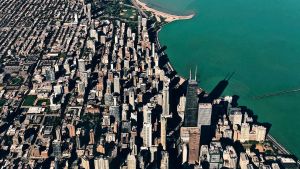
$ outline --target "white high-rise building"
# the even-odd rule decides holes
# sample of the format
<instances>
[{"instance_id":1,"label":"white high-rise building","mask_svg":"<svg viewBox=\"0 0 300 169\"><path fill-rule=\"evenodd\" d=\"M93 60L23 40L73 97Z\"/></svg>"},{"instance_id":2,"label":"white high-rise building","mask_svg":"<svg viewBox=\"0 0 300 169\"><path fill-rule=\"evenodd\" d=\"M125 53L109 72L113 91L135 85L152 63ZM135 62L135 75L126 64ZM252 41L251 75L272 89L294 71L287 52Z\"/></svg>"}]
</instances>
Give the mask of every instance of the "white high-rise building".
<instances>
[{"instance_id":1,"label":"white high-rise building","mask_svg":"<svg viewBox=\"0 0 300 169\"><path fill-rule=\"evenodd\" d=\"M211 125L212 108L212 105L209 103L200 103L198 109L198 121L197 126L199 127L203 126L207 126Z\"/></svg>"},{"instance_id":2,"label":"white high-rise building","mask_svg":"<svg viewBox=\"0 0 300 169\"><path fill-rule=\"evenodd\" d=\"M151 163L155 161L156 159L156 155L158 148L158 147L154 145L155 146L151 146L150 148L150 152L151 154L150 161Z\"/></svg>"},{"instance_id":3,"label":"white high-rise building","mask_svg":"<svg viewBox=\"0 0 300 169\"><path fill-rule=\"evenodd\" d=\"M160 169L169 169L169 155L167 151L162 151L162 156Z\"/></svg>"},{"instance_id":4,"label":"white high-rise building","mask_svg":"<svg viewBox=\"0 0 300 169\"><path fill-rule=\"evenodd\" d=\"M145 147L149 147L152 146L152 124L150 123L144 123L143 126L142 134L143 138L143 144Z\"/></svg>"},{"instance_id":5,"label":"white high-rise building","mask_svg":"<svg viewBox=\"0 0 300 169\"><path fill-rule=\"evenodd\" d=\"M63 66L66 72L66 74L70 74L70 67L68 61L69 60L66 60Z\"/></svg>"},{"instance_id":6,"label":"white high-rise building","mask_svg":"<svg viewBox=\"0 0 300 169\"><path fill-rule=\"evenodd\" d=\"M237 155L235 149L231 146L227 146L223 153L224 164L223 166L227 168L229 168L236 169L237 167L237 159L238 161Z\"/></svg>"},{"instance_id":7,"label":"white high-rise building","mask_svg":"<svg viewBox=\"0 0 300 169\"><path fill-rule=\"evenodd\" d=\"M182 163L183 163L187 162L188 158L188 151L187 144L183 144L182 147Z\"/></svg>"},{"instance_id":8,"label":"white high-rise building","mask_svg":"<svg viewBox=\"0 0 300 169\"><path fill-rule=\"evenodd\" d=\"M78 94L80 95L84 95L85 91L85 86L84 82L78 81L77 86L78 90Z\"/></svg>"},{"instance_id":9,"label":"white high-rise building","mask_svg":"<svg viewBox=\"0 0 300 169\"><path fill-rule=\"evenodd\" d=\"M178 107L177 105L177 109L178 115L182 118L180 119L184 119L184 114L186 102L186 97L185 96L181 96L179 102Z\"/></svg>"},{"instance_id":10,"label":"white high-rise building","mask_svg":"<svg viewBox=\"0 0 300 169\"><path fill-rule=\"evenodd\" d=\"M153 59L155 55L155 45L156 44L152 43L152 48L151 50L152 54Z\"/></svg>"},{"instance_id":11,"label":"white high-rise building","mask_svg":"<svg viewBox=\"0 0 300 169\"><path fill-rule=\"evenodd\" d=\"M237 124L240 125L242 124L242 116L241 109L239 108L231 108L229 111L229 119L231 122L233 126Z\"/></svg>"},{"instance_id":12,"label":"white high-rise building","mask_svg":"<svg viewBox=\"0 0 300 169\"><path fill-rule=\"evenodd\" d=\"M90 32L90 37L93 38L94 38L94 40L98 42L99 38L98 40L98 34L96 30L95 29L91 29Z\"/></svg>"},{"instance_id":13,"label":"white high-rise building","mask_svg":"<svg viewBox=\"0 0 300 169\"><path fill-rule=\"evenodd\" d=\"M142 18L142 25L143 29L146 29L147 25L147 18Z\"/></svg>"},{"instance_id":14,"label":"white high-rise building","mask_svg":"<svg viewBox=\"0 0 300 169\"><path fill-rule=\"evenodd\" d=\"M138 15L138 36L140 34L141 30L141 17L142 16Z\"/></svg>"},{"instance_id":15,"label":"white high-rise building","mask_svg":"<svg viewBox=\"0 0 300 169\"><path fill-rule=\"evenodd\" d=\"M90 169L90 165L89 160L86 156L83 156L81 160L82 161L81 164L84 169Z\"/></svg>"},{"instance_id":16,"label":"white high-rise building","mask_svg":"<svg viewBox=\"0 0 300 169\"><path fill-rule=\"evenodd\" d=\"M262 126L258 126L256 136L256 141L262 142L266 140L265 139L267 131L266 127Z\"/></svg>"},{"instance_id":17,"label":"white high-rise building","mask_svg":"<svg viewBox=\"0 0 300 169\"><path fill-rule=\"evenodd\" d=\"M94 54L96 51L95 43L94 40L87 40L87 48L91 49Z\"/></svg>"},{"instance_id":18,"label":"white high-rise building","mask_svg":"<svg viewBox=\"0 0 300 169\"><path fill-rule=\"evenodd\" d=\"M85 62L85 60L83 59L79 59L78 62L78 68L79 72L83 72L86 71Z\"/></svg>"},{"instance_id":19,"label":"white high-rise building","mask_svg":"<svg viewBox=\"0 0 300 169\"><path fill-rule=\"evenodd\" d=\"M61 127L58 126L56 129L56 139L57 141L61 141Z\"/></svg>"},{"instance_id":20,"label":"white high-rise building","mask_svg":"<svg viewBox=\"0 0 300 169\"><path fill-rule=\"evenodd\" d=\"M116 93L120 93L120 80L118 76L116 76L115 75L113 84L114 86L114 92Z\"/></svg>"},{"instance_id":21,"label":"white high-rise building","mask_svg":"<svg viewBox=\"0 0 300 169\"><path fill-rule=\"evenodd\" d=\"M241 125L241 129L240 142L242 142L242 143L246 141L249 141L250 125L248 123L244 123Z\"/></svg>"},{"instance_id":22,"label":"white high-rise building","mask_svg":"<svg viewBox=\"0 0 300 169\"><path fill-rule=\"evenodd\" d=\"M130 155L130 153L127 158L127 168L130 169L136 169L137 167L136 168L137 164L136 157L134 155Z\"/></svg>"},{"instance_id":23,"label":"white high-rise building","mask_svg":"<svg viewBox=\"0 0 300 169\"><path fill-rule=\"evenodd\" d=\"M147 105L143 106L143 123L151 123L151 111Z\"/></svg>"},{"instance_id":24,"label":"white high-rise building","mask_svg":"<svg viewBox=\"0 0 300 169\"><path fill-rule=\"evenodd\" d=\"M45 71L46 75L46 80L53 81L55 81L55 72L53 68L51 67L47 67Z\"/></svg>"},{"instance_id":25,"label":"white high-rise building","mask_svg":"<svg viewBox=\"0 0 300 169\"><path fill-rule=\"evenodd\" d=\"M86 72L80 72L80 79L85 85L86 88L88 84L88 82L89 72L85 71Z\"/></svg>"},{"instance_id":26,"label":"white high-rise building","mask_svg":"<svg viewBox=\"0 0 300 169\"><path fill-rule=\"evenodd\" d=\"M74 15L74 24L78 24L78 14L76 12Z\"/></svg>"},{"instance_id":27,"label":"white high-rise building","mask_svg":"<svg viewBox=\"0 0 300 169\"><path fill-rule=\"evenodd\" d=\"M163 103L162 107L163 111L162 116L169 116L170 112L169 111L169 84L170 80L166 77L166 80L164 81L163 92Z\"/></svg>"},{"instance_id":28,"label":"white high-rise building","mask_svg":"<svg viewBox=\"0 0 300 169\"><path fill-rule=\"evenodd\" d=\"M89 4L91 3L87 4L87 17L89 22L91 22L91 4Z\"/></svg>"},{"instance_id":29,"label":"white high-rise building","mask_svg":"<svg viewBox=\"0 0 300 169\"><path fill-rule=\"evenodd\" d=\"M166 136L167 132L166 134L167 126L167 118L166 118L162 116L161 119L161 143L164 150L166 150Z\"/></svg>"},{"instance_id":30,"label":"white high-rise building","mask_svg":"<svg viewBox=\"0 0 300 169\"><path fill-rule=\"evenodd\" d=\"M101 156L94 159L94 168L97 169L109 169L109 160L105 157Z\"/></svg>"},{"instance_id":31,"label":"white high-rise building","mask_svg":"<svg viewBox=\"0 0 300 169\"><path fill-rule=\"evenodd\" d=\"M243 152L241 153L240 154L240 160L239 164L241 169L248 169L247 166L249 163L249 159L247 154Z\"/></svg>"},{"instance_id":32,"label":"white high-rise building","mask_svg":"<svg viewBox=\"0 0 300 169\"><path fill-rule=\"evenodd\" d=\"M56 95L62 94L63 90L63 89L62 85L58 85L60 84L56 85L53 87L54 94L58 94Z\"/></svg>"}]
</instances>

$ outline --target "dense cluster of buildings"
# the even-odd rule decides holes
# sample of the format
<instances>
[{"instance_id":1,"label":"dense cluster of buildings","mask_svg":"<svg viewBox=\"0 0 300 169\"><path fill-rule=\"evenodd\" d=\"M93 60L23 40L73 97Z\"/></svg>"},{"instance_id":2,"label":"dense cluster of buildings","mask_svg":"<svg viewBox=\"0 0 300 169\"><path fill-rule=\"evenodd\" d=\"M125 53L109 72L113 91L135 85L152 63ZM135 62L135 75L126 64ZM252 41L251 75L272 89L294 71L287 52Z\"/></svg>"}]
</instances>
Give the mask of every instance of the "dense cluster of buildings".
<instances>
[{"instance_id":1,"label":"dense cluster of buildings","mask_svg":"<svg viewBox=\"0 0 300 169\"><path fill-rule=\"evenodd\" d=\"M140 15L133 25L114 17L102 19L93 16L93 11L101 10L111 3L107 0L95 3L82 0L29 0L25 1L3 0L0 4L0 57L1 61L0 84L0 103L1 111L0 134L0 168L58 168L111 169L115 168L130 169L159 168L163 169L180 168L208 168L212 169L229 168L249 169L254 168L270 169L285 168L298 168L294 158L276 153L271 144L266 143L267 128L259 123L246 111L241 108L232 106L232 97L216 98L210 102L206 101L207 94L201 95L205 92L198 87L196 76L186 81L174 73L158 43L154 40L149 19ZM116 1L113 3L126 3Z\"/></svg>"}]
</instances>

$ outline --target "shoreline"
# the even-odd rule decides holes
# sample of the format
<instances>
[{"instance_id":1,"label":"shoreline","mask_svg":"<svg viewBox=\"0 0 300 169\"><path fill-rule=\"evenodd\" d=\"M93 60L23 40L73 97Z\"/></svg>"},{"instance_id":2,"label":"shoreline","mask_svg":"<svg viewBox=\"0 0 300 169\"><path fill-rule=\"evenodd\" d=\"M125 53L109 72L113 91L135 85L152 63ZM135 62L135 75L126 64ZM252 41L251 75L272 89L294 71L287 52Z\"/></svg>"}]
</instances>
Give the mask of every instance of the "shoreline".
<instances>
[{"instance_id":1,"label":"shoreline","mask_svg":"<svg viewBox=\"0 0 300 169\"><path fill-rule=\"evenodd\" d=\"M180 85L186 81L187 79L184 77L178 74L174 68L173 67L169 60L167 64L166 65L168 66L168 70L169 69L176 72L176 77L177 75L180 79L179 83ZM163 24L156 32L156 36L155 41L156 49L161 49L161 45L159 40L159 36L158 35L161 30L163 26ZM166 53L164 52L160 53L163 55ZM199 87L199 89L203 90L204 91L203 89Z\"/></svg>"},{"instance_id":2,"label":"shoreline","mask_svg":"<svg viewBox=\"0 0 300 169\"><path fill-rule=\"evenodd\" d=\"M178 20L183 20L192 19L195 15L196 14L186 15L175 15L160 11L150 7L145 3L140 1L141 0L132 0L132 3L137 5L142 11L148 11L150 12L157 17L161 17L166 19L164 20L168 23Z\"/></svg>"},{"instance_id":3,"label":"shoreline","mask_svg":"<svg viewBox=\"0 0 300 169\"><path fill-rule=\"evenodd\" d=\"M181 16L169 14L152 8L148 6L144 3L139 0L132 0L133 3L137 5L134 5L142 11L142 12L147 11L151 12L152 14L156 16L160 16L166 18L166 24L167 24L174 21L179 20L191 19L193 18L195 14L193 14L186 16ZM274 138L269 132L266 136L266 140L267 140L273 143L282 153L282 155L294 155L297 159L297 156L289 151L286 147L279 143L276 138ZM155 42L157 49L161 48L161 46L158 35L161 30L165 24L164 24L156 31L156 35ZM176 72L169 60L169 62L167 64L168 68ZM185 78L177 73L175 74L179 77L180 77L181 80L186 81L186 78ZM297 160L296 163L300 165L300 160ZM200 89L205 92L200 86L199 89ZM164 54L164 53L165 52L161 53Z\"/></svg>"}]
</instances>

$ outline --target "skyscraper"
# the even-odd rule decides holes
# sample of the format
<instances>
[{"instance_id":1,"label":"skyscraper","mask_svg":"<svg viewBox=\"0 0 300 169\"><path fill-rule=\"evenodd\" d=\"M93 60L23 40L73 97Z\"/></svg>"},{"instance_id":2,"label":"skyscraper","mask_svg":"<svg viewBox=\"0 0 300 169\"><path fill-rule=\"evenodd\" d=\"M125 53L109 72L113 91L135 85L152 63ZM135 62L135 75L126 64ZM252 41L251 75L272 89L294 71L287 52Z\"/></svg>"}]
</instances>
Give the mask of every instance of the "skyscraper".
<instances>
[{"instance_id":1,"label":"skyscraper","mask_svg":"<svg viewBox=\"0 0 300 169\"><path fill-rule=\"evenodd\" d=\"M76 148L79 149L81 148L81 144L80 135L77 135L76 138Z\"/></svg>"},{"instance_id":2,"label":"skyscraper","mask_svg":"<svg viewBox=\"0 0 300 169\"><path fill-rule=\"evenodd\" d=\"M267 131L266 127L262 126L258 126L256 136L256 141L262 142L266 140L265 139Z\"/></svg>"},{"instance_id":3,"label":"skyscraper","mask_svg":"<svg viewBox=\"0 0 300 169\"><path fill-rule=\"evenodd\" d=\"M78 14L76 12L74 15L74 24L78 24Z\"/></svg>"},{"instance_id":4,"label":"skyscraper","mask_svg":"<svg viewBox=\"0 0 300 169\"><path fill-rule=\"evenodd\" d=\"M152 48L151 51L152 52L151 55L154 59L155 53L155 44L153 42L151 48Z\"/></svg>"},{"instance_id":5,"label":"skyscraper","mask_svg":"<svg viewBox=\"0 0 300 169\"><path fill-rule=\"evenodd\" d=\"M226 146L226 148L223 152L223 156L224 164L223 166L226 168L237 168L237 160L238 160L236 151L235 150L232 146Z\"/></svg>"},{"instance_id":6,"label":"skyscraper","mask_svg":"<svg viewBox=\"0 0 300 169\"><path fill-rule=\"evenodd\" d=\"M168 116L169 114L169 79L166 78L165 82L164 80L163 93L163 103L162 107L163 111L162 115L164 116Z\"/></svg>"},{"instance_id":7,"label":"skyscraper","mask_svg":"<svg viewBox=\"0 0 300 169\"><path fill-rule=\"evenodd\" d=\"M77 83L78 94L80 95L84 95L85 91L85 83L80 81Z\"/></svg>"},{"instance_id":8,"label":"skyscraper","mask_svg":"<svg viewBox=\"0 0 300 169\"><path fill-rule=\"evenodd\" d=\"M247 154L243 152L241 153L240 154L240 160L239 164L241 169L248 169L247 166L249 163L249 159Z\"/></svg>"},{"instance_id":9,"label":"skyscraper","mask_svg":"<svg viewBox=\"0 0 300 169\"><path fill-rule=\"evenodd\" d=\"M162 156L160 169L169 169L169 155L167 151L162 151Z\"/></svg>"},{"instance_id":10,"label":"skyscraper","mask_svg":"<svg viewBox=\"0 0 300 169\"><path fill-rule=\"evenodd\" d=\"M241 127L241 131L240 140L242 142L249 141L250 126L248 123L242 123Z\"/></svg>"},{"instance_id":11,"label":"skyscraper","mask_svg":"<svg viewBox=\"0 0 300 169\"><path fill-rule=\"evenodd\" d=\"M161 143L164 150L166 150L166 133L167 127L166 129L167 125L167 119L163 116L161 116Z\"/></svg>"},{"instance_id":12,"label":"skyscraper","mask_svg":"<svg viewBox=\"0 0 300 169\"><path fill-rule=\"evenodd\" d=\"M127 158L127 168L130 169L136 169L136 163L137 165L136 158L134 155L129 154Z\"/></svg>"},{"instance_id":13,"label":"skyscraper","mask_svg":"<svg viewBox=\"0 0 300 169\"><path fill-rule=\"evenodd\" d=\"M143 123L151 123L151 117L152 119L151 115L151 111L147 105L146 105L144 106L143 107Z\"/></svg>"},{"instance_id":14,"label":"skyscraper","mask_svg":"<svg viewBox=\"0 0 300 169\"><path fill-rule=\"evenodd\" d=\"M93 129L91 129L89 135L90 136L89 139L90 137L89 144L94 144L95 142L95 134Z\"/></svg>"},{"instance_id":15,"label":"skyscraper","mask_svg":"<svg viewBox=\"0 0 300 169\"><path fill-rule=\"evenodd\" d=\"M97 169L109 169L109 160L105 157L101 156L94 159L94 168Z\"/></svg>"},{"instance_id":16,"label":"skyscraper","mask_svg":"<svg viewBox=\"0 0 300 169\"><path fill-rule=\"evenodd\" d=\"M56 129L56 139L57 141L61 141L61 128L59 125Z\"/></svg>"},{"instance_id":17,"label":"skyscraper","mask_svg":"<svg viewBox=\"0 0 300 169\"><path fill-rule=\"evenodd\" d=\"M113 96L113 105L110 106L109 109L110 116L112 116L116 119L114 120L119 122L120 120L120 107L117 102L117 97L115 96Z\"/></svg>"},{"instance_id":18,"label":"skyscraper","mask_svg":"<svg viewBox=\"0 0 300 169\"><path fill-rule=\"evenodd\" d=\"M55 81L55 73L53 68L49 67L46 69L46 80L51 81Z\"/></svg>"},{"instance_id":19,"label":"skyscraper","mask_svg":"<svg viewBox=\"0 0 300 169\"><path fill-rule=\"evenodd\" d=\"M135 108L135 99L134 92L135 91L131 90L129 92L129 103L132 107L133 111Z\"/></svg>"},{"instance_id":20,"label":"skyscraper","mask_svg":"<svg viewBox=\"0 0 300 169\"><path fill-rule=\"evenodd\" d=\"M85 64L85 60L83 59L79 59L78 62L78 66L79 72L83 72L86 71Z\"/></svg>"},{"instance_id":21,"label":"skyscraper","mask_svg":"<svg viewBox=\"0 0 300 169\"><path fill-rule=\"evenodd\" d=\"M89 22L91 22L91 4L89 4L91 3L87 4L87 17Z\"/></svg>"},{"instance_id":22,"label":"skyscraper","mask_svg":"<svg viewBox=\"0 0 300 169\"><path fill-rule=\"evenodd\" d=\"M186 97L185 96L181 96L179 102L178 106L177 107L177 111L179 116L183 119L184 119L184 115L186 103Z\"/></svg>"},{"instance_id":23,"label":"skyscraper","mask_svg":"<svg viewBox=\"0 0 300 169\"><path fill-rule=\"evenodd\" d=\"M118 76L114 76L114 83L113 81L114 88L114 92L116 93L120 93L120 80Z\"/></svg>"},{"instance_id":24,"label":"skyscraper","mask_svg":"<svg viewBox=\"0 0 300 169\"><path fill-rule=\"evenodd\" d=\"M69 131L69 135L70 137L74 137L75 135L75 126L71 124L68 124L67 127Z\"/></svg>"},{"instance_id":25,"label":"skyscraper","mask_svg":"<svg viewBox=\"0 0 300 169\"><path fill-rule=\"evenodd\" d=\"M143 138L142 136L143 140L143 144L145 147L149 147L152 146L152 124L150 123L144 123L143 126L142 134Z\"/></svg>"},{"instance_id":26,"label":"skyscraper","mask_svg":"<svg viewBox=\"0 0 300 169\"><path fill-rule=\"evenodd\" d=\"M211 121L212 109L212 105L209 103L201 103L199 104L198 115L198 125L196 126L200 127L203 126L207 126L211 125Z\"/></svg>"},{"instance_id":27,"label":"skyscraper","mask_svg":"<svg viewBox=\"0 0 300 169\"><path fill-rule=\"evenodd\" d=\"M82 162L81 163L83 168L86 169L90 169L89 159L85 156L83 156L81 160Z\"/></svg>"},{"instance_id":28,"label":"skyscraper","mask_svg":"<svg viewBox=\"0 0 300 169\"><path fill-rule=\"evenodd\" d=\"M187 162L188 158L188 151L187 144L183 144L182 147L182 163L183 163Z\"/></svg>"},{"instance_id":29,"label":"skyscraper","mask_svg":"<svg viewBox=\"0 0 300 169\"><path fill-rule=\"evenodd\" d=\"M231 121L232 125L237 125L235 124L241 125L242 123L242 115L241 108L230 108L228 112L229 114L229 120Z\"/></svg>"},{"instance_id":30,"label":"skyscraper","mask_svg":"<svg viewBox=\"0 0 300 169\"><path fill-rule=\"evenodd\" d=\"M189 153L188 160L189 164L196 164L194 163L198 162L199 158L200 148L200 129L198 127L194 127L189 130L190 134L189 139Z\"/></svg>"},{"instance_id":31,"label":"skyscraper","mask_svg":"<svg viewBox=\"0 0 300 169\"><path fill-rule=\"evenodd\" d=\"M188 82L186 98L186 106L185 113L184 118L185 116L184 122L184 126L187 127L195 127L197 126L198 118L198 98L197 93L198 85L196 79L192 79L191 76L191 72L190 74L190 78Z\"/></svg>"},{"instance_id":32,"label":"skyscraper","mask_svg":"<svg viewBox=\"0 0 300 169\"><path fill-rule=\"evenodd\" d=\"M153 162L157 159L156 156L156 155L158 148L157 146L151 146L149 150L150 150L151 157L150 158L150 162L152 163Z\"/></svg>"}]
</instances>

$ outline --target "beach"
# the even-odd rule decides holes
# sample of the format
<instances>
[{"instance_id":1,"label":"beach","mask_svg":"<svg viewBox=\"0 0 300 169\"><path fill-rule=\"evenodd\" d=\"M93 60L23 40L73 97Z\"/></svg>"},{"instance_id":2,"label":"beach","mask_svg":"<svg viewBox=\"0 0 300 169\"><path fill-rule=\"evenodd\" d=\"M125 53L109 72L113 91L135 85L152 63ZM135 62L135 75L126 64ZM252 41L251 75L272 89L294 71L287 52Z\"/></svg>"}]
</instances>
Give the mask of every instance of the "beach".
<instances>
[{"instance_id":1,"label":"beach","mask_svg":"<svg viewBox=\"0 0 300 169\"><path fill-rule=\"evenodd\" d=\"M188 15L175 15L160 11L157 10L150 7L146 4L142 2L139 0L132 0L132 3L138 5L139 8L144 11L148 11L150 12L157 17L161 17L166 19L164 20L169 23L170 22L172 22L176 20L181 20L190 19L194 17L194 14Z\"/></svg>"}]
</instances>

